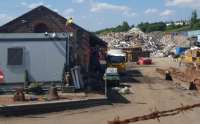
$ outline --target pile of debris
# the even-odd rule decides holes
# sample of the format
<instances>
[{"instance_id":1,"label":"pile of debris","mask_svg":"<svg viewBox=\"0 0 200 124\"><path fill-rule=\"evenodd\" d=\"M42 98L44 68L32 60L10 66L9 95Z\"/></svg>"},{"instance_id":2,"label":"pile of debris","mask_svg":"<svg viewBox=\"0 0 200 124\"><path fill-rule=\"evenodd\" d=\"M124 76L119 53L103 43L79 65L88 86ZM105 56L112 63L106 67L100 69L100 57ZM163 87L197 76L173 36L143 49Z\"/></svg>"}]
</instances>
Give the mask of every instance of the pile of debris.
<instances>
[{"instance_id":1,"label":"pile of debris","mask_svg":"<svg viewBox=\"0 0 200 124\"><path fill-rule=\"evenodd\" d=\"M104 35L100 35L100 38L107 42L108 43L108 47L113 48L125 48L142 47L144 51L150 51L152 54L152 56L161 57L168 56L171 52L175 52L175 47L178 46L188 46L190 42L187 38L186 36L178 36L180 35L174 36L165 34L162 32L158 32L160 31L149 33L145 33L140 30L137 28L132 28L130 31L126 32L112 32Z\"/></svg>"},{"instance_id":2,"label":"pile of debris","mask_svg":"<svg viewBox=\"0 0 200 124\"><path fill-rule=\"evenodd\" d=\"M133 29L128 32L118 32L116 33L112 32L105 35L100 35L100 38L107 42L108 43L108 47L115 48L130 48L137 45L142 45L144 42L143 38L145 34L138 29Z\"/></svg>"},{"instance_id":3,"label":"pile of debris","mask_svg":"<svg viewBox=\"0 0 200 124\"><path fill-rule=\"evenodd\" d=\"M171 67L167 69L161 69L157 68L156 71L157 72L161 75L165 75L166 77L166 72L169 72L170 74L173 78L174 79L176 79L175 83L182 87L186 89L191 89L191 90L196 89L200 92L200 78L199 80L200 73L199 66L197 66L190 64L191 65L187 65L186 69L184 70L183 71L177 68L173 68ZM194 86L195 86L195 88L191 88L193 89L190 88Z\"/></svg>"}]
</instances>

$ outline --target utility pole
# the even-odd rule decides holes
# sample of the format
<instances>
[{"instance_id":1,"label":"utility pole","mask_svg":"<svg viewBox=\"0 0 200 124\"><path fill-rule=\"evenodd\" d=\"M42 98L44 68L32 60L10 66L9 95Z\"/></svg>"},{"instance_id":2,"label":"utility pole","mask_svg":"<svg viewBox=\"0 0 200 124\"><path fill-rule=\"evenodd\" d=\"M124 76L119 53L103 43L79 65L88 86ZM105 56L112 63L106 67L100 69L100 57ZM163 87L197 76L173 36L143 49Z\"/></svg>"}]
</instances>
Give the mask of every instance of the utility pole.
<instances>
[{"instance_id":1,"label":"utility pole","mask_svg":"<svg viewBox=\"0 0 200 124\"><path fill-rule=\"evenodd\" d=\"M67 35L66 44L65 49L66 47L65 63L64 68L64 72L63 79L64 77L62 88L62 90L64 90L64 86L65 82L67 84L69 84L70 72L70 34L71 34L69 30L67 30L68 28L72 28L70 26L72 25L73 21L72 17L71 19L70 17L66 22L66 26L65 24L66 27L66 31Z\"/></svg>"},{"instance_id":2,"label":"utility pole","mask_svg":"<svg viewBox=\"0 0 200 124\"><path fill-rule=\"evenodd\" d=\"M66 64L67 68L66 66L66 72L69 72L70 70L70 44L69 41L70 43L70 38L71 32L68 30L67 29L68 27L70 29L73 22L73 19L71 18L69 18L66 23L67 37L66 48L67 52L66 50Z\"/></svg>"}]
</instances>

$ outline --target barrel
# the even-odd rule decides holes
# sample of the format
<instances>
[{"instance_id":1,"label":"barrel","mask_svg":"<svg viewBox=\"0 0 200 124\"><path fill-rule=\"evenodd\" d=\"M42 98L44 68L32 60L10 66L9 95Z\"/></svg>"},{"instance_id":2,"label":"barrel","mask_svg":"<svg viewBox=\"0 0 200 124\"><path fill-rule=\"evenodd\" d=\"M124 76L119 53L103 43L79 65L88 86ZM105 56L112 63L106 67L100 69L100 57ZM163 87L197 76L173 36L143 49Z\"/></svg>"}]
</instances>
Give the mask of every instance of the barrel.
<instances>
[{"instance_id":1,"label":"barrel","mask_svg":"<svg viewBox=\"0 0 200 124\"><path fill-rule=\"evenodd\" d=\"M176 55L180 55L184 53L188 48L184 47L176 47Z\"/></svg>"}]
</instances>

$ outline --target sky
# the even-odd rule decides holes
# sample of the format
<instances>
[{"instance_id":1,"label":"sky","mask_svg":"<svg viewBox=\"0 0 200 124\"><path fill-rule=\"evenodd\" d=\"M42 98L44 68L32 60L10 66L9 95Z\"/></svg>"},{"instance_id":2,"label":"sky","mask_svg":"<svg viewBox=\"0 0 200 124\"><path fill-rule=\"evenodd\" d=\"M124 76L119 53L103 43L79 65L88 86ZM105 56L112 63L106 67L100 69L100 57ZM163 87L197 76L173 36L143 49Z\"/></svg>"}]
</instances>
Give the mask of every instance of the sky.
<instances>
[{"instance_id":1,"label":"sky","mask_svg":"<svg viewBox=\"0 0 200 124\"><path fill-rule=\"evenodd\" d=\"M116 26L120 24L124 21L127 21L131 25L136 25L141 22L151 22L166 21L189 20L192 12L195 8L200 15L199 7L200 9L200 0L2 0L0 3L0 26L23 14L40 5L43 5L55 11L61 15L67 18L72 17L75 23L81 26L90 31L94 31L105 28Z\"/></svg>"}]
</instances>

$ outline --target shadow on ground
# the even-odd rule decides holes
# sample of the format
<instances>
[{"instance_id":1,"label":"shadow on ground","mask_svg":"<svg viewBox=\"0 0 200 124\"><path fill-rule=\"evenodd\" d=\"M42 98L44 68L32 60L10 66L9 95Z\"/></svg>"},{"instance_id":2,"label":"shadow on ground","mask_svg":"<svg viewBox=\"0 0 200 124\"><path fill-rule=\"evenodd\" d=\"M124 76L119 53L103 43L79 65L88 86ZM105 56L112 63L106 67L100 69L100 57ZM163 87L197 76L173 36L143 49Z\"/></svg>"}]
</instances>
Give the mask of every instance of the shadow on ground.
<instances>
[{"instance_id":1,"label":"shadow on ground","mask_svg":"<svg viewBox=\"0 0 200 124\"><path fill-rule=\"evenodd\" d=\"M143 77L143 74L138 70L127 70L126 73L123 74L127 76L138 77Z\"/></svg>"},{"instance_id":2,"label":"shadow on ground","mask_svg":"<svg viewBox=\"0 0 200 124\"><path fill-rule=\"evenodd\" d=\"M143 77L143 74L138 70L130 70L126 71L126 73L122 74L120 78L121 82L124 83L140 83L140 81L135 78L139 77Z\"/></svg>"},{"instance_id":3,"label":"shadow on ground","mask_svg":"<svg viewBox=\"0 0 200 124\"><path fill-rule=\"evenodd\" d=\"M118 93L118 91L110 89L108 93L108 100L113 104L120 103L127 104L131 102L122 95L123 94Z\"/></svg>"}]
</instances>

